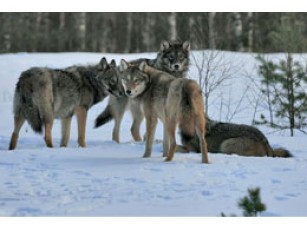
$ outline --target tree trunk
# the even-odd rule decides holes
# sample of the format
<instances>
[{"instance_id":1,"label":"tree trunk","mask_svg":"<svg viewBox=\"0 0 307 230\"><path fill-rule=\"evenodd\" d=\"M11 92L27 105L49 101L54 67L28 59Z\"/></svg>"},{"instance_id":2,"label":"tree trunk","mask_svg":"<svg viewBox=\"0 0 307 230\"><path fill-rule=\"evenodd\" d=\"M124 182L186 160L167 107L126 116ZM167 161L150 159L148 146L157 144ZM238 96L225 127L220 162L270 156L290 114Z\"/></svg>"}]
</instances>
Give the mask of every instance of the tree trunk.
<instances>
[{"instance_id":1,"label":"tree trunk","mask_svg":"<svg viewBox=\"0 0 307 230\"><path fill-rule=\"evenodd\" d=\"M242 38L243 30L242 21L240 13L236 12L232 13L234 14L234 32L236 44L235 44L237 48L238 51L244 51L243 43Z\"/></svg>"},{"instance_id":2,"label":"tree trunk","mask_svg":"<svg viewBox=\"0 0 307 230\"><path fill-rule=\"evenodd\" d=\"M151 13L143 14L142 12L141 16L142 15L143 20L142 20L145 26L144 27L142 30L142 39L143 39L142 43L144 47L143 50L147 52L151 51L156 50L156 49L152 47L154 43L153 38L154 40L154 38L151 27L152 29L154 25L154 19L152 14Z\"/></svg>"},{"instance_id":3,"label":"tree trunk","mask_svg":"<svg viewBox=\"0 0 307 230\"><path fill-rule=\"evenodd\" d=\"M11 23L12 18L11 13L5 13L5 15L2 20L3 22L2 28L1 28L3 31L3 39L4 43L3 46L3 50L6 52L10 52L11 50L11 46L12 38L11 33L12 35L12 25L11 27L12 21Z\"/></svg>"},{"instance_id":4,"label":"tree trunk","mask_svg":"<svg viewBox=\"0 0 307 230\"><path fill-rule=\"evenodd\" d=\"M79 48L81 51L85 51L86 49L86 12L80 12L78 18L79 16L78 24L77 24L79 36L80 46Z\"/></svg>"},{"instance_id":5,"label":"tree trunk","mask_svg":"<svg viewBox=\"0 0 307 230\"><path fill-rule=\"evenodd\" d=\"M287 74L288 82L287 80L288 88L288 96L289 106L288 110L290 126L290 133L292 137L294 135L295 121L295 113L294 102L295 104L294 95L294 87L293 64L293 60L292 53L288 52L287 55Z\"/></svg>"},{"instance_id":6,"label":"tree trunk","mask_svg":"<svg viewBox=\"0 0 307 230\"><path fill-rule=\"evenodd\" d=\"M215 38L215 28L214 23L216 12L209 12L208 15L208 21L209 37L209 49L216 49Z\"/></svg>"},{"instance_id":7,"label":"tree trunk","mask_svg":"<svg viewBox=\"0 0 307 230\"><path fill-rule=\"evenodd\" d=\"M53 51L51 45L48 45L52 43L52 38L50 36L51 27L50 16L49 18L50 14L49 12L45 12L41 14L41 19L39 19L43 22L41 24L43 33L41 37L43 37L43 42L40 43L42 47L38 48L41 50L47 51L48 52Z\"/></svg>"},{"instance_id":8,"label":"tree trunk","mask_svg":"<svg viewBox=\"0 0 307 230\"><path fill-rule=\"evenodd\" d=\"M126 13L127 21L127 31L126 36L125 40L126 38L126 42L125 51L128 53L132 52L131 51L131 46L132 32L132 28L133 24L132 15L134 13L130 12L128 12Z\"/></svg>"},{"instance_id":9,"label":"tree trunk","mask_svg":"<svg viewBox=\"0 0 307 230\"><path fill-rule=\"evenodd\" d=\"M254 31L252 30L254 30L253 19L253 12L248 12L248 52L252 52L253 50L253 35Z\"/></svg>"},{"instance_id":10,"label":"tree trunk","mask_svg":"<svg viewBox=\"0 0 307 230\"><path fill-rule=\"evenodd\" d=\"M177 16L175 12L171 12L173 13L170 13L170 15L168 19L170 28L170 39L172 40L176 40L178 38L177 35Z\"/></svg>"}]
</instances>

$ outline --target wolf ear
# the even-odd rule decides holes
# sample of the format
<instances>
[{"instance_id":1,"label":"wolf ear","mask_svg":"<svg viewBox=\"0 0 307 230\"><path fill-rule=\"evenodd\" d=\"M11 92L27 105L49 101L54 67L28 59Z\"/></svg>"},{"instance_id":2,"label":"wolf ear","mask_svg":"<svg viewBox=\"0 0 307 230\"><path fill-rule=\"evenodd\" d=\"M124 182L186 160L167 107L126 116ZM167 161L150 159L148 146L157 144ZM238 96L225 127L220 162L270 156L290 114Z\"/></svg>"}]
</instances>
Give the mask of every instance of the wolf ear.
<instances>
[{"instance_id":1,"label":"wolf ear","mask_svg":"<svg viewBox=\"0 0 307 230\"><path fill-rule=\"evenodd\" d=\"M108 65L107 61L105 57L103 57L100 62L99 65L103 68L101 69L105 69L109 66Z\"/></svg>"},{"instance_id":2,"label":"wolf ear","mask_svg":"<svg viewBox=\"0 0 307 230\"><path fill-rule=\"evenodd\" d=\"M121 59L120 63L119 70L122 72L128 69L128 63L123 59Z\"/></svg>"},{"instance_id":3,"label":"wolf ear","mask_svg":"<svg viewBox=\"0 0 307 230\"><path fill-rule=\"evenodd\" d=\"M170 43L167 41L162 41L160 45L160 50L163 51L164 51L170 47Z\"/></svg>"},{"instance_id":4,"label":"wolf ear","mask_svg":"<svg viewBox=\"0 0 307 230\"><path fill-rule=\"evenodd\" d=\"M184 50L189 52L190 50L190 42L189 41L185 41L182 46Z\"/></svg>"},{"instance_id":5,"label":"wolf ear","mask_svg":"<svg viewBox=\"0 0 307 230\"><path fill-rule=\"evenodd\" d=\"M144 72L145 69L147 65L148 64L144 61L143 61L139 64L138 69L143 72Z\"/></svg>"},{"instance_id":6,"label":"wolf ear","mask_svg":"<svg viewBox=\"0 0 307 230\"><path fill-rule=\"evenodd\" d=\"M116 61L113 59L112 58L110 65L114 67L116 67Z\"/></svg>"}]
</instances>

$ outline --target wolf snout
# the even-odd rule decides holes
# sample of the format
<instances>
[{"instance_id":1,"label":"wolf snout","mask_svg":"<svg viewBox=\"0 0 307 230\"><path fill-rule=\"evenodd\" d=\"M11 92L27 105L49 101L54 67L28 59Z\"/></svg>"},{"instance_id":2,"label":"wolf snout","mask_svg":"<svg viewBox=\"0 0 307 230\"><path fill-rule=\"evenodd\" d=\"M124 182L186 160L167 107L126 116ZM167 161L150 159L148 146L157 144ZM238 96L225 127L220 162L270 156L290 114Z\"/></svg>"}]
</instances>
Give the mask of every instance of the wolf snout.
<instances>
[{"instance_id":1,"label":"wolf snout","mask_svg":"<svg viewBox=\"0 0 307 230\"><path fill-rule=\"evenodd\" d=\"M180 66L179 64L175 64L174 67L176 70L179 70Z\"/></svg>"},{"instance_id":2,"label":"wolf snout","mask_svg":"<svg viewBox=\"0 0 307 230\"><path fill-rule=\"evenodd\" d=\"M130 96L132 92L130 92L132 91L128 89L127 91L126 89L126 93L129 97Z\"/></svg>"}]
</instances>

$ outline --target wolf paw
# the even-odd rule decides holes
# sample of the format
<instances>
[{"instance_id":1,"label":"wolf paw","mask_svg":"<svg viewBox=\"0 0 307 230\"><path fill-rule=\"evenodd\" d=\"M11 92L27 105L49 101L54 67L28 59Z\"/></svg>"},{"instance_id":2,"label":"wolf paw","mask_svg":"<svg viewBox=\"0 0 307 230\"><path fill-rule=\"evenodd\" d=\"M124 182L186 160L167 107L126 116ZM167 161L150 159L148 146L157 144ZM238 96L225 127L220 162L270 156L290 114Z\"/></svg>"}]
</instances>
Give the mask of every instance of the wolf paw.
<instances>
[{"instance_id":1,"label":"wolf paw","mask_svg":"<svg viewBox=\"0 0 307 230\"><path fill-rule=\"evenodd\" d=\"M167 157L165 160L165 162L169 162L172 161L172 158Z\"/></svg>"},{"instance_id":2,"label":"wolf paw","mask_svg":"<svg viewBox=\"0 0 307 230\"><path fill-rule=\"evenodd\" d=\"M151 154L149 153L144 153L143 158L150 158L151 156Z\"/></svg>"}]
</instances>

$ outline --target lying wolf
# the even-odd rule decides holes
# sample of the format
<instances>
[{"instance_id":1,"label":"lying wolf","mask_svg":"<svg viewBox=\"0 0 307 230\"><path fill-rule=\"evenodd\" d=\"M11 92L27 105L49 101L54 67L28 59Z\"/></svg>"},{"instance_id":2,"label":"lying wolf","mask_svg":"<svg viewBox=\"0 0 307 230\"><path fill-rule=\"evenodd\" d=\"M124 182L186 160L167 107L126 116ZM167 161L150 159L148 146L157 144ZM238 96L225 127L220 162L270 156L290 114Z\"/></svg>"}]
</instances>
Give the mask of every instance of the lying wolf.
<instances>
[{"instance_id":1,"label":"lying wolf","mask_svg":"<svg viewBox=\"0 0 307 230\"><path fill-rule=\"evenodd\" d=\"M53 121L56 117L62 120L62 133L61 146L66 147L68 143L72 116L76 113L78 124L78 144L82 147L86 147L85 138L85 134L87 111L95 104L103 100L113 88L113 95L121 96L123 91L116 91L122 87L120 82L114 87L111 86L108 79L117 75L118 71L114 59L109 66L105 58L102 58L99 64L92 66L74 66L63 69L55 69L34 67L22 73L16 86L14 98L14 130L12 134L9 149L12 150L16 148L20 129L26 120L35 132L42 133L44 126L45 132L45 142L48 147L53 147L52 138L52 131Z\"/></svg>"},{"instance_id":2,"label":"lying wolf","mask_svg":"<svg viewBox=\"0 0 307 230\"><path fill-rule=\"evenodd\" d=\"M254 156L285 157L290 157L292 156L289 151L281 148L275 149L272 148L264 134L259 130L253 126L238 124L217 122L207 118L206 121L206 139L208 147L208 151L212 153L218 153L235 154L243 156ZM177 146L177 151L181 152L192 151L196 152L200 152L199 145L199 141L198 136L194 135L193 137L189 136L185 136L182 132L181 135L181 139L183 146Z\"/></svg>"},{"instance_id":3,"label":"lying wolf","mask_svg":"<svg viewBox=\"0 0 307 230\"><path fill-rule=\"evenodd\" d=\"M178 78L185 78L189 68L190 57L189 59L190 49L190 43L187 41L183 42L177 41L162 41L160 47L160 51L155 59L141 59L135 60L130 62L130 64L137 65L144 61L150 66L152 66L157 69L164 71ZM143 120L144 116L138 104L131 100L127 97L119 97L110 96L109 100L108 105L104 111L96 118L95 125L96 128L101 126L107 123L113 119L115 119L115 122L111 139L119 143L120 141L119 135L120 129L120 125L124 114L127 108L130 110L133 118L133 122L131 128L131 133L135 141L141 141L142 139L140 132L140 126Z\"/></svg>"},{"instance_id":4,"label":"lying wolf","mask_svg":"<svg viewBox=\"0 0 307 230\"><path fill-rule=\"evenodd\" d=\"M176 148L176 141L175 137L176 127L178 125L184 137L192 136L196 133L200 141L199 148L202 153L202 163L208 163L207 145L205 138L205 116L204 112L203 99L200 88L196 82L192 80L184 78L177 78L165 72L156 69L147 65L146 62L141 62L138 66L129 64L123 59L120 66L122 81L126 95L130 98L141 104L146 120L146 145L145 152L143 157L150 157L158 118L162 121L164 126L163 149L163 156L167 157L165 161L172 161Z\"/></svg>"}]
</instances>

